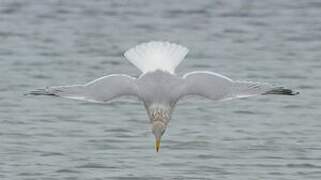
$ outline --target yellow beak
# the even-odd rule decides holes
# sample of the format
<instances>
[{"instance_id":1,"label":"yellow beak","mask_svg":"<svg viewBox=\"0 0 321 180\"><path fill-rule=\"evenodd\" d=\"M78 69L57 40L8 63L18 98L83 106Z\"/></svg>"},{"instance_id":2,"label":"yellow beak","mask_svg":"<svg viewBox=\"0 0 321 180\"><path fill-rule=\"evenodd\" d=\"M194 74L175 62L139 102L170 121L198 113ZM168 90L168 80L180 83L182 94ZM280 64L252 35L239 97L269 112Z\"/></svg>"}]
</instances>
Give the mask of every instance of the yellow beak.
<instances>
[{"instance_id":1,"label":"yellow beak","mask_svg":"<svg viewBox=\"0 0 321 180\"><path fill-rule=\"evenodd\" d=\"M158 152L160 148L160 140L156 140L155 146L156 148L156 152Z\"/></svg>"}]
</instances>

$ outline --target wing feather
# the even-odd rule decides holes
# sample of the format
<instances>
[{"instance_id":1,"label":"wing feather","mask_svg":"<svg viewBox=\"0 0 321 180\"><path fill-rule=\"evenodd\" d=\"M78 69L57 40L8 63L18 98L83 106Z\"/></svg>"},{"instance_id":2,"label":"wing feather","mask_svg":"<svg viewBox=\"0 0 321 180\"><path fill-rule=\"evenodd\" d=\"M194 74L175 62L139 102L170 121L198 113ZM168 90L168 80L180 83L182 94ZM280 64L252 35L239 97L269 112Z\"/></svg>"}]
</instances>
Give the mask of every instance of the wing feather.
<instances>
[{"instance_id":1,"label":"wing feather","mask_svg":"<svg viewBox=\"0 0 321 180\"><path fill-rule=\"evenodd\" d=\"M196 95L204 97L215 101L228 100L230 99L248 97L258 95L276 94L281 95L295 95L299 93L286 88L274 86L270 84L266 83L253 82L247 81L235 81L225 76L216 73L210 72L205 72L199 71L201 72L194 72L188 73L183 76L184 81L184 87L182 91L181 97L192 95Z\"/></svg>"},{"instance_id":2,"label":"wing feather","mask_svg":"<svg viewBox=\"0 0 321 180\"><path fill-rule=\"evenodd\" d=\"M45 95L58 96L66 98L74 99L79 100L83 100L91 102L104 103L121 96L138 96L138 89L135 81L136 79L130 76L125 75L121 74L114 74L99 78L88 83L83 85L79 85L59 86L48 87L44 89L38 89L30 92L29 94L34 95Z\"/></svg>"}]
</instances>

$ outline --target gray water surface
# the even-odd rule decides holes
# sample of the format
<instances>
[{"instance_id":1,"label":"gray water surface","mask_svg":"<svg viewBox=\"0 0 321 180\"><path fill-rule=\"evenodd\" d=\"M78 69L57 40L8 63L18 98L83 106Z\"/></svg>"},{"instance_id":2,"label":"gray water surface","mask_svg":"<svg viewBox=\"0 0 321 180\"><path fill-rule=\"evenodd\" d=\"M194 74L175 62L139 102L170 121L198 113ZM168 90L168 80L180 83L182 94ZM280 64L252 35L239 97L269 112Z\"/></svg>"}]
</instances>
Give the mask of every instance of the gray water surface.
<instances>
[{"instance_id":1,"label":"gray water surface","mask_svg":"<svg viewBox=\"0 0 321 180\"><path fill-rule=\"evenodd\" d=\"M271 0L265 1L243 0L222 0L182 1L175 0L151 1L147 0L129 1L78 0L74 1L52 0L0 0L0 180L26 179L67 180L86 179L94 180L107 179L125 180L210 179L249 180L266 179L291 180L313 179L320 180L321 174L321 2L317 0ZM268 82L283 85L299 90L301 94L295 97L283 96L265 96L231 101L218 104L199 98L182 101L178 105L162 142L160 153L156 153L154 147L154 138L150 131L148 119L142 104L134 99L125 99L105 105L101 105L50 97L31 97L22 95L29 90L54 85L84 83L104 75L115 73L126 73L137 77L141 73L121 56L125 50L139 43L151 40L166 40L182 44L191 49L186 59L177 69L180 75L193 70L206 70L218 72L235 79Z\"/></svg>"}]
</instances>

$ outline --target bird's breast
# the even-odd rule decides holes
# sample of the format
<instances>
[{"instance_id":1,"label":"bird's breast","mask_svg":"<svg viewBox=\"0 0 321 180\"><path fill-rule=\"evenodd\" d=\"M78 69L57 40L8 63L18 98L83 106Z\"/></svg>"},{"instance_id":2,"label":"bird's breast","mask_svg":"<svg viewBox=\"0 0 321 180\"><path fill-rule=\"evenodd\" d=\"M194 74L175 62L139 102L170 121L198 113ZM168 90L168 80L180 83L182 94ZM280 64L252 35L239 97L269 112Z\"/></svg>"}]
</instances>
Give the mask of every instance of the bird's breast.
<instances>
[{"instance_id":1,"label":"bird's breast","mask_svg":"<svg viewBox=\"0 0 321 180\"><path fill-rule=\"evenodd\" d=\"M151 105L146 107L149 117L151 121L152 122L159 121L167 125L167 124L171 118L172 108L172 107L166 105L160 104L153 104Z\"/></svg>"}]
</instances>

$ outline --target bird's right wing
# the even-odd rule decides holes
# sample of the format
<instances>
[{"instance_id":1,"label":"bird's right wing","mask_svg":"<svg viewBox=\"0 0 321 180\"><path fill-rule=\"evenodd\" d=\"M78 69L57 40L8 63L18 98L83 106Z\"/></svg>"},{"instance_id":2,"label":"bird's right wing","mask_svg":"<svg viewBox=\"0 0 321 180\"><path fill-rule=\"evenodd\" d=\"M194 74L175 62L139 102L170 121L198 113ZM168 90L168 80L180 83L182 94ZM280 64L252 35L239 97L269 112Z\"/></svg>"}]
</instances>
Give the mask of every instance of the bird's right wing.
<instances>
[{"instance_id":1,"label":"bird's right wing","mask_svg":"<svg viewBox=\"0 0 321 180\"><path fill-rule=\"evenodd\" d=\"M248 97L258 95L276 94L283 95L296 95L297 93L292 91L292 90L281 87L276 87L266 83L262 83L242 81L234 81L229 78L219 74L210 72L192 72L184 75L183 77L184 81L184 85L182 90L181 97L193 95L197 95L213 100L217 101L226 100L237 98Z\"/></svg>"},{"instance_id":2,"label":"bird's right wing","mask_svg":"<svg viewBox=\"0 0 321 180\"><path fill-rule=\"evenodd\" d=\"M58 96L72 99L83 100L91 102L104 103L115 98L122 96L138 96L138 90L137 86L133 77L121 74L114 74L99 78L88 83L83 85L58 86L48 87L44 89L39 89L32 91L27 94L36 95L47 95Z\"/></svg>"}]
</instances>

